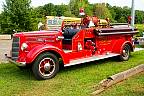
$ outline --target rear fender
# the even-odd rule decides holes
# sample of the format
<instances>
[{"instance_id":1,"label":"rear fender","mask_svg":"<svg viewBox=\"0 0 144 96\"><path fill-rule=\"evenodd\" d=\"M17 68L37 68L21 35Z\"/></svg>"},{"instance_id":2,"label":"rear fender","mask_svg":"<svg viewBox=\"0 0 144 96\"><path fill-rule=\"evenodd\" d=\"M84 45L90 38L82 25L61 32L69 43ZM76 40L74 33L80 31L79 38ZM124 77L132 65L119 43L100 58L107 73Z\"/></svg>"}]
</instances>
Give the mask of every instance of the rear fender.
<instances>
[{"instance_id":1,"label":"rear fender","mask_svg":"<svg viewBox=\"0 0 144 96\"><path fill-rule=\"evenodd\" d=\"M116 53L121 54L122 50L126 43L127 44L130 46L132 53L133 51L133 46L131 42L127 41L125 42L117 43L113 48L113 52Z\"/></svg>"},{"instance_id":2,"label":"rear fender","mask_svg":"<svg viewBox=\"0 0 144 96\"><path fill-rule=\"evenodd\" d=\"M133 44L131 42L127 41L128 42L124 42L121 48L120 52L122 52L124 46L125 46L127 43L130 47L132 53L134 51Z\"/></svg>"},{"instance_id":3,"label":"rear fender","mask_svg":"<svg viewBox=\"0 0 144 96\"><path fill-rule=\"evenodd\" d=\"M32 63L37 57L37 56L46 51L48 52L49 51L53 51L57 53L61 56L62 59L64 64L65 64L69 61L66 59L66 54L63 52L64 51L54 46L48 45L40 45L34 48L27 54L26 59L27 64L28 63Z\"/></svg>"}]
</instances>

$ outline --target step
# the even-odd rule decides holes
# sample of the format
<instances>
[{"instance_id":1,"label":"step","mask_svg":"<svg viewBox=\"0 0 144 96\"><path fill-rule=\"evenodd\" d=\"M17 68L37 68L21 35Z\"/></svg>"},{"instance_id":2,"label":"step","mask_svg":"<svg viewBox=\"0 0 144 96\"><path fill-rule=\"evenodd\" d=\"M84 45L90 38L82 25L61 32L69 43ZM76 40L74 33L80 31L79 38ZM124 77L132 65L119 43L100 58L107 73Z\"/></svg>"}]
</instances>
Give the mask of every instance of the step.
<instances>
[{"instance_id":1,"label":"step","mask_svg":"<svg viewBox=\"0 0 144 96\"><path fill-rule=\"evenodd\" d=\"M79 64L93 61L104 59L112 57L119 56L121 54L110 53L109 54L99 55L86 58L77 59L75 60L71 60L69 64L66 64L64 65L65 67Z\"/></svg>"},{"instance_id":2,"label":"step","mask_svg":"<svg viewBox=\"0 0 144 96\"><path fill-rule=\"evenodd\" d=\"M69 53L73 51L71 50L63 50L65 53Z\"/></svg>"}]
</instances>

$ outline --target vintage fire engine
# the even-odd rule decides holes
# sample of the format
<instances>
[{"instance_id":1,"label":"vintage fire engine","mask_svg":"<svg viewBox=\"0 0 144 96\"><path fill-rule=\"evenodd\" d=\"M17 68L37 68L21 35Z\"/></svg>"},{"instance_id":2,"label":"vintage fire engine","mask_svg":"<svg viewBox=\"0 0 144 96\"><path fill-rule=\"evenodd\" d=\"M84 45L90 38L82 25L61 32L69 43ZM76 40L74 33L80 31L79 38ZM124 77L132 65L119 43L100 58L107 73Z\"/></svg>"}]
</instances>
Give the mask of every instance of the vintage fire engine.
<instances>
[{"instance_id":1,"label":"vintage fire engine","mask_svg":"<svg viewBox=\"0 0 144 96\"><path fill-rule=\"evenodd\" d=\"M13 38L11 56L7 57L11 63L12 62L16 64L21 68L24 66L28 66L30 65L34 74L36 78L40 80L43 79L48 79L52 78L56 75L59 70L60 66L62 66L60 62L62 62L63 66L69 66L84 63L93 61L117 56L120 60L125 61L129 59L130 54L134 49L133 43L132 40L134 34L137 33L137 29L133 28L128 25L123 25L111 24L109 23L109 19L104 20L98 19L98 18L94 16L94 17L85 16L84 19L77 18L59 17L52 17L48 16L45 24L46 30L32 32L28 32L14 33Z\"/></svg>"}]
</instances>

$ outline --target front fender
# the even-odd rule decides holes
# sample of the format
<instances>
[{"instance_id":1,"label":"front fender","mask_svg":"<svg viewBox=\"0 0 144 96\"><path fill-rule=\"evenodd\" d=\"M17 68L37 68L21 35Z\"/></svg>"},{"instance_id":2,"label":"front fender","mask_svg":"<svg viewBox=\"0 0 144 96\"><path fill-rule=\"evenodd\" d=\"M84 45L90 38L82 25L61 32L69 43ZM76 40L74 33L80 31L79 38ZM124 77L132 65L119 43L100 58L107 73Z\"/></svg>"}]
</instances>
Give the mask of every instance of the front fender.
<instances>
[{"instance_id":1,"label":"front fender","mask_svg":"<svg viewBox=\"0 0 144 96\"><path fill-rule=\"evenodd\" d=\"M50 45L46 44L48 45L41 45L37 46L30 51L27 55L26 57L26 61L27 63L31 63L36 59L38 55L45 51L54 51L58 53L62 58L63 62L66 63L69 61L65 59L66 57L66 55L63 50L60 49L54 46Z\"/></svg>"}]
</instances>

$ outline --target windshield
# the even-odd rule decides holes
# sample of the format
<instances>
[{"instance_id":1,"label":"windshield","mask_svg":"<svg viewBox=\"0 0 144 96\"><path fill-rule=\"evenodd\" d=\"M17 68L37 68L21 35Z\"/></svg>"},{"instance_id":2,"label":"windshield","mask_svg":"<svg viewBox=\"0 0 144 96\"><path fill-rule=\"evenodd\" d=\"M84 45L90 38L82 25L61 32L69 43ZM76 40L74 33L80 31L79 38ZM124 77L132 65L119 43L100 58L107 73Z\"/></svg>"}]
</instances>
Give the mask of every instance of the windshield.
<instances>
[{"instance_id":1,"label":"windshield","mask_svg":"<svg viewBox=\"0 0 144 96\"><path fill-rule=\"evenodd\" d=\"M63 20L61 18L57 17L58 18L54 17L56 18L48 18L47 20L47 24L48 30L57 30L61 28L62 22Z\"/></svg>"}]
</instances>

